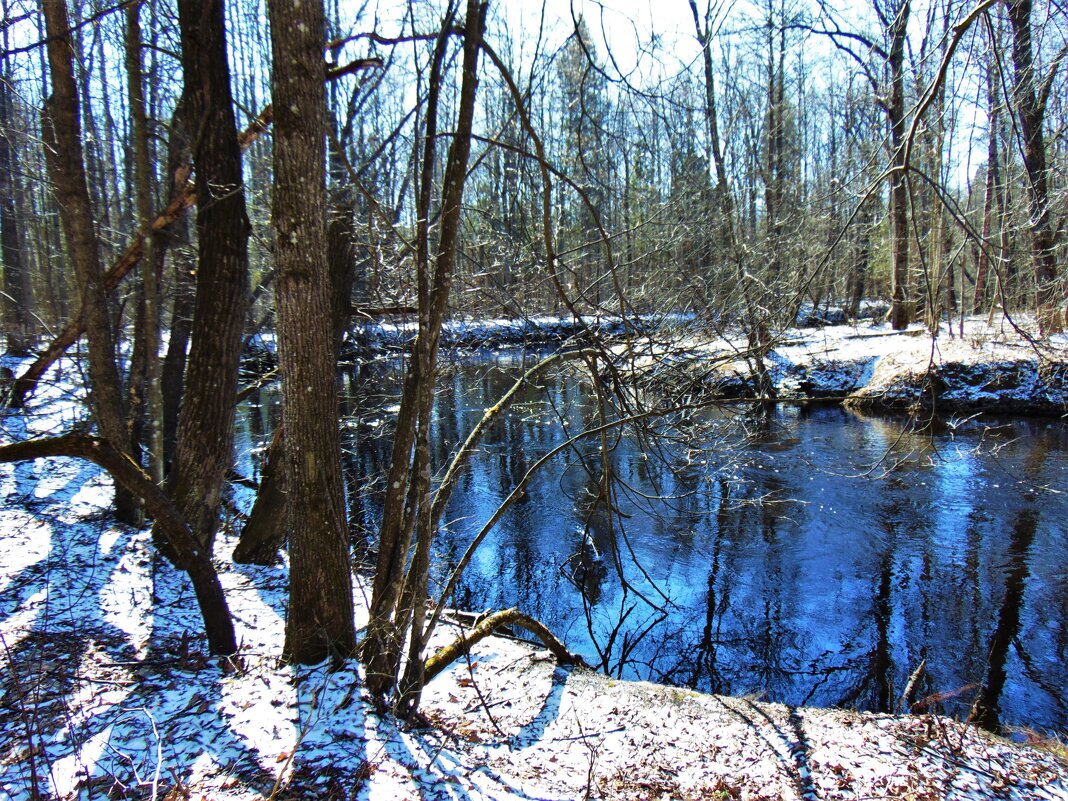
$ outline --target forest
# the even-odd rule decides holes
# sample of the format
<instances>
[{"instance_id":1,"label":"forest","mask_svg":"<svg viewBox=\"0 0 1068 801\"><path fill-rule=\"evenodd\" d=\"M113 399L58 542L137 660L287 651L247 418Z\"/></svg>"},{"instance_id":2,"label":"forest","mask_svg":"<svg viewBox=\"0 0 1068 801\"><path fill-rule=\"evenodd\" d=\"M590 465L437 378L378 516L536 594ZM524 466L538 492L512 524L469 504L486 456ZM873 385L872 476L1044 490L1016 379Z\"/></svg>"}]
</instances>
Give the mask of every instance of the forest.
<instances>
[{"instance_id":1,"label":"forest","mask_svg":"<svg viewBox=\"0 0 1068 801\"><path fill-rule=\"evenodd\" d=\"M422 702L470 690L471 682L432 688L499 633L548 647L556 663L732 696L757 688L775 701L876 711L938 711L998 733L1009 723L1056 733L1068 730L1062 675L1068 632L1056 529L1065 472L1068 172L1068 15L1057 0L723 0L487 2L483 0L0 0L0 241L3 255L0 468L11 557L0 595L13 610L3 640L11 760L0 785L34 800L124 784L131 797L158 796L161 750L152 787L112 766L71 782L57 779L64 723L42 710L42 663L52 629L18 626L14 613L43 602L26 589L53 557L27 565L32 526L74 527L90 550L119 537L137 554L151 595L126 612L151 620L159 602L186 610L134 648L116 631L78 637L62 664L83 662L100 640L116 666L167 658L244 676L256 659L243 591L272 581L281 618L272 671L325 665L352 678L369 711L417 726L445 713ZM835 602L859 608L822 652L809 649L796 607L820 586L780 550L792 526L804 527L793 557L824 547L823 568L842 578ZM826 516L853 503L842 486L878 474L891 489L854 513L880 539L847 557L826 542ZM266 798L296 792L301 733L272 774L247 779ZM944 522L924 543L901 507ZM733 579L757 549L767 558L750 583ZM957 582L983 588L965 610L950 597ZM960 656L929 653L927 643L960 639ZM77 497L98 484L108 493L80 513ZM1050 424L989 419L992 414L1046 415ZM57 495L40 487L94 467ZM894 632L922 617L923 639ZM596 797L592 749L584 797ZM672 546L651 544L652 532L670 532Z\"/></svg>"}]
</instances>

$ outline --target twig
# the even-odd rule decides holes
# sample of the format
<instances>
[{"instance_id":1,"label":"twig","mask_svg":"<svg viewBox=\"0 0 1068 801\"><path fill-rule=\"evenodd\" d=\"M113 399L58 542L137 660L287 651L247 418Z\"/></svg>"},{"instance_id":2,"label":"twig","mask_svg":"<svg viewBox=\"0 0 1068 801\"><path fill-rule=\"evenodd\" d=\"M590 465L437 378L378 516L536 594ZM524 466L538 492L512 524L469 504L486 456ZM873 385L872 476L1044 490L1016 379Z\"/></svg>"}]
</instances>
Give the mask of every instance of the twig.
<instances>
[{"instance_id":1,"label":"twig","mask_svg":"<svg viewBox=\"0 0 1068 801\"><path fill-rule=\"evenodd\" d=\"M490 710L490 707L481 690L474 676L473 670L474 666L471 661L469 649L464 649L464 655L468 673L471 678L471 684L489 721L502 740L506 740L507 736L497 722ZM461 638L462 636L462 624L457 624L461 629Z\"/></svg>"}]
</instances>

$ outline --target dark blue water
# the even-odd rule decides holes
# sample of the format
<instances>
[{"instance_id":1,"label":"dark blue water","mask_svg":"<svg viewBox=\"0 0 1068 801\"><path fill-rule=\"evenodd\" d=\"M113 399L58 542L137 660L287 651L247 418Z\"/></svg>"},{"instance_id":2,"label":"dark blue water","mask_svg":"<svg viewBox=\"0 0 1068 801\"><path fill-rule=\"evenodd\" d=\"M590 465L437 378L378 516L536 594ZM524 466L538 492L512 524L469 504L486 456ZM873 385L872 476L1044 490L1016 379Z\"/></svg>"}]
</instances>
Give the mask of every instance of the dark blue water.
<instances>
[{"instance_id":1,"label":"dark blue water","mask_svg":"<svg viewBox=\"0 0 1068 801\"><path fill-rule=\"evenodd\" d=\"M713 692L747 694L791 704L835 705L879 711L896 709L911 674L925 664L911 697L925 708L966 718L975 707L987 724L1068 731L1068 424L1059 420L952 420L935 432L919 430L909 418L859 414L833 406L785 407L755 418L728 411L705 411L698 420L661 422L664 440L639 439L629 430L609 436L612 504L603 502L600 440L591 438L560 454L538 473L476 554L451 605L477 610L516 606L546 623L588 661L615 676L654 679ZM453 496L434 556L439 580L456 563L469 541L538 458L594 421L591 384L577 372L558 369L524 392L505 418L492 427ZM353 532L372 544L399 375L387 365L348 378L347 460ZM448 364L439 385L434 462L441 470L454 447L535 356L508 352ZM252 441L261 441L271 424L261 408L244 417Z\"/></svg>"}]
</instances>

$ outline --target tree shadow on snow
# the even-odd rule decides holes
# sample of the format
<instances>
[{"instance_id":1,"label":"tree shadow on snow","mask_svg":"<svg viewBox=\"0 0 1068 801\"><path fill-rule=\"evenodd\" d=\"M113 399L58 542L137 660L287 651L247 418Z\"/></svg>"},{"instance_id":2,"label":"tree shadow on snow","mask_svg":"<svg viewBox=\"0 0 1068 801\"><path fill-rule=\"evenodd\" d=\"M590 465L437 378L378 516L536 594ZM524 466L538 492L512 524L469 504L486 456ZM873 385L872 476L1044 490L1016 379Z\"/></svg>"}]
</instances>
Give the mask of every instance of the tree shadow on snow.
<instances>
[{"instance_id":1,"label":"tree shadow on snow","mask_svg":"<svg viewBox=\"0 0 1068 801\"><path fill-rule=\"evenodd\" d=\"M73 523L69 503L89 480L98 480L99 471L91 467L45 476L56 485L48 487L47 496L19 506L26 517L24 537L48 538L41 557L5 577L0 594L0 745L0 793L15 799L105 793L141 796L180 783L204 756L261 792L270 792L277 773L263 766L256 746L231 731L227 695L228 677L217 660L208 660L196 603L185 576L167 567L163 581L154 585L150 533L111 522L97 512ZM37 477L18 464L15 477L20 499L35 497Z\"/></svg>"}]
</instances>

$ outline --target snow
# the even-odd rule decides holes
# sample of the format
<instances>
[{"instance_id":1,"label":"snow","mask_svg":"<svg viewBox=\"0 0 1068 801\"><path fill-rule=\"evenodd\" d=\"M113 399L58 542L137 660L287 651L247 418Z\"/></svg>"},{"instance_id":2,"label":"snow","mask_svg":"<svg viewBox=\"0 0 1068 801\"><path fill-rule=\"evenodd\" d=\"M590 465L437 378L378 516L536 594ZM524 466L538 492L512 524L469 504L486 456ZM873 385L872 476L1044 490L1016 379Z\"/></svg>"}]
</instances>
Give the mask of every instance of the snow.
<instances>
[{"instance_id":1,"label":"snow","mask_svg":"<svg viewBox=\"0 0 1068 801\"><path fill-rule=\"evenodd\" d=\"M967 318L964 337L944 326L936 338L918 324L903 332L894 332L885 324L784 330L764 359L779 400L844 400L856 406L909 409L934 406L943 411L996 411L1016 413L1061 415L1068 411L1068 337L1060 335L1039 342L1000 319L994 325L981 318ZM703 340L693 336L680 344L652 345L634 368L648 372L657 381L692 391L695 383L707 395L729 399L754 397L752 371L744 356L746 339L715 334Z\"/></svg>"},{"instance_id":2,"label":"snow","mask_svg":"<svg viewBox=\"0 0 1068 801\"><path fill-rule=\"evenodd\" d=\"M0 464L4 550L0 574L0 800L29 801L36 790L45 797L90 799L105 797L223 799L305 798L416 799L786 799L904 797L918 799L1068 799L1068 766L1048 750L1009 742L943 718L923 715L897 717L767 704L753 698L716 697L647 683L616 681L583 668L558 668L548 652L507 638L490 638L431 682L423 696L421 726L408 726L375 711L356 662L335 670L281 665L288 568L237 566L229 559L235 540L224 531L214 554L243 650L239 664L207 656L194 597L186 579L153 553L150 533L115 525L105 513L112 493L109 479L85 463L52 458L35 464ZM821 386L877 385L887 362L913 370L934 352L966 364L1019 356L1020 347L996 341L950 341L898 336L857 337L856 328L792 333L774 361L784 384L803 365L809 378L824 364L865 366L824 370ZM60 431L81 415L69 386L44 384L28 415L3 419L4 440ZM365 625L367 587L354 575L358 625ZM455 623L440 631L435 646L455 635ZM1063 337L1049 347L1068 349Z\"/></svg>"}]
</instances>

